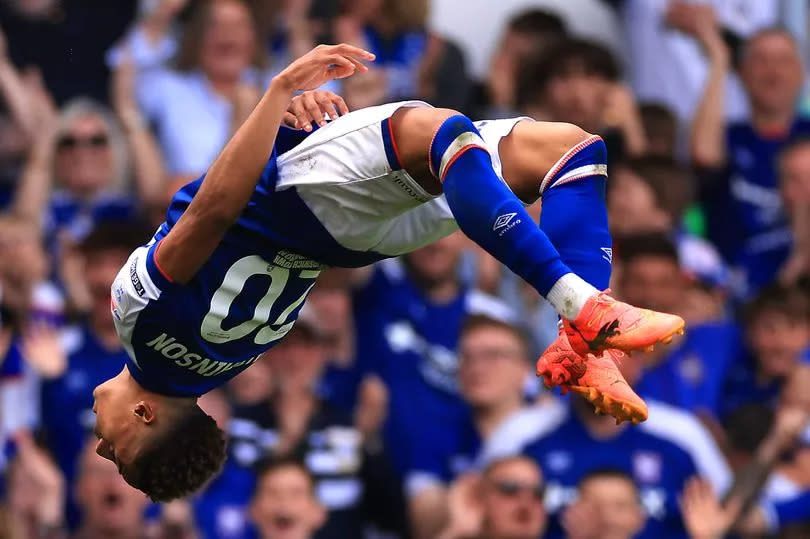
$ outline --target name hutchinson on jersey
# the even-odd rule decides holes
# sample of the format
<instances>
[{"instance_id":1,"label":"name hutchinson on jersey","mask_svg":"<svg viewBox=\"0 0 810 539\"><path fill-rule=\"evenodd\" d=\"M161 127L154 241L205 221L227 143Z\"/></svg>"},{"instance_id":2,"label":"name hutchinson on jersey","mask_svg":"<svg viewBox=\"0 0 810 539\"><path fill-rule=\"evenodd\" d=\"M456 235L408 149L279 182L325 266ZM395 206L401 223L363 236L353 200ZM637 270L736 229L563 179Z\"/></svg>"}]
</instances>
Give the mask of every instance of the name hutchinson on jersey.
<instances>
[{"instance_id":1,"label":"name hutchinson on jersey","mask_svg":"<svg viewBox=\"0 0 810 539\"><path fill-rule=\"evenodd\" d=\"M260 358L261 354L256 355L238 362L225 362L210 359L193 352L189 352L189 347L177 342L175 338L163 333L145 345L158 352L166 358L173 361L176 366L190 370L207 377L221 374L232 369L250 365Z\"/></svg>"}]
</instances>

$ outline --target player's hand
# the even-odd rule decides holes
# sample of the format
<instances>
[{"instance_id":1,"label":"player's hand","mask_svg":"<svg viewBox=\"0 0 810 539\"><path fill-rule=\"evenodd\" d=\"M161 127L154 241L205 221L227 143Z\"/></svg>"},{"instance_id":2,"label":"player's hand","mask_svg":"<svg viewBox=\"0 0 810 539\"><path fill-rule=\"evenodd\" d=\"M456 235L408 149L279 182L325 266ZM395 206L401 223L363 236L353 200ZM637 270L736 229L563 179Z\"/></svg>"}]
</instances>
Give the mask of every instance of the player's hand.
<instances>
[{"instance_id":1,"label":"player's hand","mask_svg":"<svg viewBox=\"0 0 810 539\"><path fill-rule=\"evenodd\" d=\"M361 61L374 61L375 55L358 47L346 44L338 45L319 45L306 54L294 61L274 78L274 82L278 83L286 90L292 92L298 90L312 90L331 80L344 78L356 73L366 72L368 69Z\"/></svg>"},{"instance_id":2,"label":"player's hand","mask_svg":"<svg viewBox=\"0 0 810 539\"><path fill-rule=\"evenodd\" d=\"M322 126L326 124L325 117L333 120L349 112L343 98L333 92L322 90L315 90L306 92L293 98L283 120L285 125L292 128L308 131L312 129L312 123Z\"/></svg>"}]
</instances>

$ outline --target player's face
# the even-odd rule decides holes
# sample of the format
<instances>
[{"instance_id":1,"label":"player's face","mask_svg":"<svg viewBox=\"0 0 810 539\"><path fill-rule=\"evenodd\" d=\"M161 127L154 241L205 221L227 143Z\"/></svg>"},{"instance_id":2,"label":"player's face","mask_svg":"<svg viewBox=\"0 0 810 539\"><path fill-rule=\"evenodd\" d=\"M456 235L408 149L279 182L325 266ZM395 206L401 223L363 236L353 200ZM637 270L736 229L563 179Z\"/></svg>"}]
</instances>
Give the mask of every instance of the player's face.
<instances>
[{"instance_id":1,"label":"player's face","mask_svg":"<svg viewBox=\"0 0 810 539\"><path fill-rule=\"evenodd\" d=\"M142 517L146 499L144 495L128 485L118 472L114 464L99 457L95 452L96 441L92 439L81 454L76 489L77 500L82 509L85 521L90 525L90 529L104 530L105 534L114 536L133 529L139 529L142 525Z\"/></svg>"},{"instance_id":2,"label":"player's face","mask_svg":"<svg viewBox=\"0 0 810 539\"><path fill-rule=\"evenodd\" d=\"M124 368L121 374L96 387L93 393L94 401L93 411L96 415L96 423L94 431L98 440L95 447L95 453L115 463L121 473L126 476L126 469L134 460L147 435L144 423L137 410L138 404L129 390L129 386L125 382L128 374Z\"/></svg>"},{"instance_id":3,"label":"player's face","mask_svg":"<svg viewBox=\"0 0 810 539\"><path fill-rule=\"evenodd\" d=\"M663 256L638 256L623 266L620 277L620 293L622 300L637 306L665 312L679 312L679 306L682 293L684 289L684 280L679 267L675 261Z\"/></svg>"},{"instance_id":4,"label":"player's face","mask_svg":"<svg viewBox=\"0 0 810 539\"><path fill-rule=\"evenodd\" d=\"M546 525L546 514L544 509L542 492L543 484L539 469L534 463L526 459L509 460L495 467L484 479L482 489L482 498L484 510L484 526L488 537L508 537L514 539L533 539L541 535Z\"/></svg>"},{"instance_id":5,"label":"player's face","mask_svg":"<svg viewBox=\"0 0 810 539\"><path fill-rule=\"evenodd\" d=\"M800 354L810 341L810 330L805 320L793 320L786 314L774 311L765 311L756 316L748 330L749 341L757 357L760 369L765 376L779 378L788 376L794 371Z\"/></svg>"},{"instance_id":6,"label":"player's face","mask_svg":"<svg viewBox=\"0 0 810 539\"><path fill-rule=\"evenodd\" d=\"M599 538L610 539L628 539L634 536L640 529L643 524L643 515L638 499L636 488L628 479L601 477L587 481L582 487L580 493L580 499L594 511L595 518L599 519L601 533Z\"/></svg>"},{"instance_id":7,"label":"player's face","mask_svg":"<svg viewBox=\"0 0 810 539\"><path fill-rule=\"evenodd\" d=\"M323 510L314 498L310 478L302 471L294 467L283 467L267 474L260 481L250 510L252 518L264 539L307 539L322 524Z\"/></svg>"},{"instance_id":8,"label":"player's face","mask_svg":"<svg viewBox=\"0 0 810 539\"><path fill-rule=\"evenodd\" d=\"M108 130L104 121L100 116L90 114L76 118L68 128L60 136L57 141L56 166L56 173L60 182L72 192L80 194L91 194L109 184L112 180L112 155Z\"/></svg>"},{"instance_id":9,"label":"player's face","mask_svg":"<svg viewBox=\"0 0 810 539\"><path fill-rule=\"evenodd\" d=\"M202 69L213 79L229 79L238 78L244 69L248 67L254 53L255 43L254 27L251 21L251 15L244 3L234 0L213 2L210 18L203 40L200 60Z\"/></svg>"},{"instance_id":10,"label":"player's face","mask_svg":"<svg viewBox=\"0 0 810 539\"><path fill-rule=\"evenodd\" d=\"M467 402L476 407L494 406L505 401L514 402L521 398L523 385L528 373L528 364L525 357L525 352L519 340L508 331L495 327L481 327L466 334L459 344L459 357L460 361L459 378L462 393Z\"/></svg>"},{"instance_id":11,"label":"player's face","mask_svg":"<svg viewBox=\"0 0 810 539\"><path fill-rule=\"evenodd\" d=\"M794 42L782 33L768 33L757 38L747 46L741 67L741 76L754 106L769 111L779 111L793 107L802 83L802 67L797 48Z\"/></svg>"}]
</instances>

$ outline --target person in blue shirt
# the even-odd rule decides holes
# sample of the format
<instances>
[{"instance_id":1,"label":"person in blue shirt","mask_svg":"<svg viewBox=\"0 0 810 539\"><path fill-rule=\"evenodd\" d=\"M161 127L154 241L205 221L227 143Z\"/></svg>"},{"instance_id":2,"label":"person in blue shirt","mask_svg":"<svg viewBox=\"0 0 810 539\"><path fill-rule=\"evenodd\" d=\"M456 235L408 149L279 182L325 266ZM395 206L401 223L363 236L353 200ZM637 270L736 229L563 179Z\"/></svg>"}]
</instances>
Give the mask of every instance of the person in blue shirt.
<instances>
[{"instance_id":1,"label":"person in blue shirt","mask_svg":"<svg viewBox=\"0 0 810 539\"><path fill-rule=\"evenodd\" d=\"M91 301L91 307L86 320L68 331L64 339L66 346L62 352L61 342L56 342L56 352L64 354L62 358L56 358L52 347L39 348L30 340L26 359L34 365L49 363L63 364L63 372L56 375L45 373L40 392L41 404L41 425L58 464L69 483L76 478L76 461L93 427L93 388L118 373L126 362L127 354L119 339L109 314L109 288L131 249L137 246L143 233L137 222L112 222L98 227L80 244L79 249L86 268L84 276ZM68 492L68 519L72 526L76 519L73 491ZM35 350L53 356L49 358L30 357Z\"/></svg>"},{"instance_id":2,"label":"person in blue shirt","mask_svg":"<svg viewBox=\"0 0 810 539\"><path fill-rule=\"evenodd\" d=\"M792 138L810 133L810 120L797 116L796 103L802 86L803 66L798 45L787 30L777 28L765 29L751 36L741 49L738 69L749 100L750 112L747 119L726 125L724 115L725 77L732 62L719 27L713 20L695 26L695 36L707 52L710 64L708 81L693 124L690 142L692 162L701 170L700 198L706 214L709 238L717 247L729 265L742 272L741 282L734 284L738 297L745 298L772 282L787 259L792 240L779 190L776 156Z\"/></svg>"},{"instance_id":3,"label":"person in blue shirt","mask_svg":"<svg viewBox=\"0 0 810 539\"><path fill-rule=\"evenodd\" d=\"M459 390L457 346L463 322L469 314L486 314L494 318L511 321L512 311L501 302L465 285L459 277L458 266L465 240L460 234L453 234L398 260L384 261L378 264L368 283L355 293L355 312L357 316L357 341L360 369L378 374L389 390L390 407L384 433L386 442L400 472L405 474L412 469L414 457L425 448L411 441L421 438L425 432L459 423L467 417L467 407Z\"/></svg>"},{"instance_id":4,"label":"person in blue shirt","mask_svg":"<svg viewBox=\"0 0 810 539\"><path fill-rule=\"evenodd\" d=\"M715 492L722 493L731 485L731 474L727 464L711 436L694 415L663 403L650 400L650 419L636 427L617 425L612 418L594 415L584 400L577 396L567 403L553 402L535 411L534 433L538 437L526 445L523 452L536 460L541 467L547 483L546 505L551 517L548 538L563 537L559 519L562 510L576 498L577 487L587 474L604 469L619 470L632 477L638 488L647 523L637 537L650 538L686 537L680 514L678 499L686 481L694 475L701 475L710 482ZM631 384L640 374L640 363L628 361L622 364L622 370Z\"/></svg>"},{"instance_id":5,"label":"person in blue shirt","mask_svg":"<svg viewBox=\"0 0 810 539\"><path fill-rule=\"evenodd\" d=\"M798 368L806 363L801 356L810 344L810 312L807 295L797 288L775 285L761 291L746 307L744 311L746 350L731 366L726 374L719 404L720 418L726 417L745 404L760 403L775 407L786 381L797 372Z\"/></svg>"},{"instance_id":6,"label":"person in blue shirt","mask_svg":"<svg viewBox=\"0 0 810 539\"><path fill-rule=\"evenodd\" d=\"M449 485L462 474L480 469L494 458L518 454L521 448L531 437L532 430L525 424L524 387L530 372L526 337L518 327L484 314L473 314L464 319L460 333L458 347L459 361L458 382L464 401L464 414L453 423L431 422L407 433L413 453L406 478L406 486L413 528L420 537L434 536L440 529L447 501Z\"/></svg>"},{"instance_id":7,"label":"person in blue shirt","mask_svg":"<svg viewBox=\"0 0 810 539\"><path fill-rule=\"evenodd\" d=\"M94 391L99 454L116 462L127 480L157 500L166 501L192 492L219 468L225 457L224 437L212 419L200 410L196 398L246 369L289 332L316 278L325 266L357 267L418 249L459 229L534 287L562 316L564 330L553 350L543 356L540 372L552 383L590 394L595 405L622 420L643 421L648 413L643 401L630 390L614 396L619 371L608 355L611 349L629 351L670 341L685 330L681 317L635 308L606 294L611 259L604 196L607 157L604 142L575 126L516 119L474 122L462 115L419 102L392 103L349 113L327 125L319 114L346 112L344 102L335 96L309 94L296 103L313 105L302 131L280 130L295 89L313 89L326 81L368 69L362 64L374 55L350 45L318 46L282 71L203 178L186 185L174 196L165 222L148 244L135 250L112 285L111 312L129 358L123 371ZM524 203L538 199L538 192L544 196L541 228L530 218ZM507 182L496 173L493 155L505 158ZM313 121L325 125L313 133L305 127Z\"/></svg>"},{"instance_id":8,"label":"person in blue shirt","mask_svg":"<svg viewBox=\"0 0 810 539\"><path fill-rule=\"evenodd\" d=\"M641 353L641 360L646 366L641 378L634 388L640 395L694 412L705 412L714 416L717 412L724 378L733 361L739 356L742 338L736 324L726 318L720 305L705 308L695 305L696 302L711 303L711 299L696 296L702 295L702 284L692 281L680 261L675 244L667 235L654 233L625 237L617 240L618 254L622 269L616 284L620 297L643 306L681 314L694 313L695 318L690 319L690 332L673 348L661 347L651 353Z\"/></svg>"}]
</instances>

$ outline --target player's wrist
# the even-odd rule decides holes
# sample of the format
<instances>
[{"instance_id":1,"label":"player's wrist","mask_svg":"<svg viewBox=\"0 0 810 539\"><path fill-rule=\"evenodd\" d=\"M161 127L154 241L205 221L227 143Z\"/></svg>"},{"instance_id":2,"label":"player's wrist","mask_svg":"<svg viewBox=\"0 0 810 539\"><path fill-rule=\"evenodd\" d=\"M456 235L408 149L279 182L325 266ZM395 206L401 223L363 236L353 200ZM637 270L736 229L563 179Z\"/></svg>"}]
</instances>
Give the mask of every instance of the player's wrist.
<instances>
[{"instance_id":1,"label":"player's wrist","mask_svg":"<svg viewBox=\"0 0 810 539\"><path fill-rule=\"evenodd\" d=\"M269 91L274 92L282 92L291 96L296 90L296 84L288 74L281 72L272 78L269 87Z\"/></svg>"}]
</instances>

